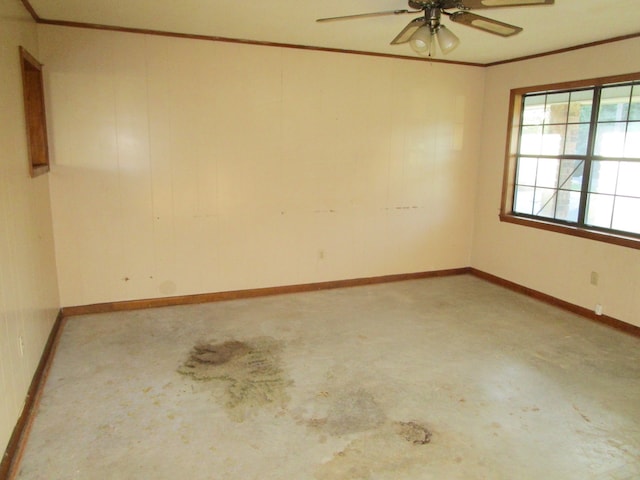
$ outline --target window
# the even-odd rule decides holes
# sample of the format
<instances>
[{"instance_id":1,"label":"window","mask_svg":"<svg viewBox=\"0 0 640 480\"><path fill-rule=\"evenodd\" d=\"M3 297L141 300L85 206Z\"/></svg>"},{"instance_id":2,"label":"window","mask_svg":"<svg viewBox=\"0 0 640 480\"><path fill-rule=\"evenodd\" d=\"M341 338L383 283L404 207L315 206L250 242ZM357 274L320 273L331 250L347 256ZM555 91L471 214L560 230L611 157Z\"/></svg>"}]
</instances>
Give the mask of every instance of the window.
<instances>
[{"instance_id":1,"label":"window","mask_svg":"<svg viewBox=\"0 0 640 480\"><path fill-rule=\"evenodd\" d=\"M20 55L23 85L23 92L28 145L30 175L34 177L49 171L49 159L43 84L41 64L21 46Z\"/></svg>"},{"instance_id":2,"label":"window","mask_svg":"<svg viewBox=\"0 0 640 480\"><path fill-rule=\"evenodd\" d=\"M640 248L640 74L512 91L510 114L511 129L509 139L501 215L502 220Z\"/></svg>"}]
</instances>

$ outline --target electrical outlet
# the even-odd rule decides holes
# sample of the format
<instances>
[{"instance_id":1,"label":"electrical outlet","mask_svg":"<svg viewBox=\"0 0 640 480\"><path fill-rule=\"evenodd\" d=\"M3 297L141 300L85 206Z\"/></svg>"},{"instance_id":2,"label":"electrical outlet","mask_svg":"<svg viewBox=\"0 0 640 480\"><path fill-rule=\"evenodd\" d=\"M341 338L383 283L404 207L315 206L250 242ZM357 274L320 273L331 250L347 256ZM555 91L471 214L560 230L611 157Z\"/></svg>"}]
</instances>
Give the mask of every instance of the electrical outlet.
<instances>
[{"instance_id":1,"label":"electrical outlet","mask_svg":"<svg viewBox=\"0 0 640 480\"><path fill-rule=\"evenodd\" d=\"M20 334L18 337L18 345L20 354L20 358L24 356L24 341L22 336Z\"/></svg>"},{"instance_id":2,"label":"electrical outlet","mask_svg":"<svg viewBox=\"0 0 640 480\"><path fill-rule=\"evenodd\" d=\"M599 281L599 276L598 272L594 271L592 271L590 275L590 281L591 285L597 286Z\"/></svg>"},{"instance_id":3,"label":"electrical outlet","mask_svg":"<svg viewBox=\"0 0 640 480\"><path fill-rule=\"evenodd\" d=\"M603 313L603 308L601 304L596 304L595 309L595 311L594 309L596 315L602 315Z\"/></svg>"}]
</instances>

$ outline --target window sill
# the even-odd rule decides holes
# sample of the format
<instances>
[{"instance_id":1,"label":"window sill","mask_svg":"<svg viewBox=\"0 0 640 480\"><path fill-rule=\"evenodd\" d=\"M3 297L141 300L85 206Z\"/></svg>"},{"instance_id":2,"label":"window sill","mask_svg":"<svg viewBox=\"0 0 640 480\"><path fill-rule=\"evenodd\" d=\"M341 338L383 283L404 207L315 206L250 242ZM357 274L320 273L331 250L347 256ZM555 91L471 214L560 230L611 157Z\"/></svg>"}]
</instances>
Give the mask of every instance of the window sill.
<instances>
[{"instance_id":1,"label":"window sill","mask_svg":"<svg viewBox=\"0 0 640 480\"><path fill-rule=\"evenodd\" d=\"M633 237L611 234L598 231L564 225L521 217L510 214L501 213L500 216L500 221L554 232L593 240L640 250L640 239Z\"/></svg>"}]
</instances>

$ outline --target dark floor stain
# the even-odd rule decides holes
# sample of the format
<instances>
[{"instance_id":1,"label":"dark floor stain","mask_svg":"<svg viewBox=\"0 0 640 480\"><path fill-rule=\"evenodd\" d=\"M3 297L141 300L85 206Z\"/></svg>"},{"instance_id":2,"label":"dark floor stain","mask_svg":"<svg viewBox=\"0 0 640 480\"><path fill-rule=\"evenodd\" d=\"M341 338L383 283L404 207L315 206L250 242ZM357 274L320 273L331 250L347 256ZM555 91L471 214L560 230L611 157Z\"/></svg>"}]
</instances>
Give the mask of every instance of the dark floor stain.
<instances>
[{"instance_id":1,"label":"dark floor stain","mask_svg":"<svg viewBox=\"0 0 640 480\"><path fill-rule=\"evenodd\" d=\"M375 400L371 393L363 389L359 389L352 392L348 392L338 397L330 406L326 420L326 429L329 434L334 435L340 435L360 432L373 429L385 422L385 413Z\"/></svg>"},{"instance_id":2,"label":"dark floor stain","mask_svg":"<svg viewBox=\"0 0 640 480\"><path fill-rule=\"evenodd\" d=\"M226 363L234 357L238 357L243 355L249 353L250 349L245 342L234 341L227 341L223 343L214 345L208 344L195 345L190 356L190 360L184 365L191 364L195 368L194 364L207 364L218 365Z\"/></svg>"},{"instance_id":3,"label":"dark floor stain","mask_svg":"<svg viewBox=\"0 0 640 480\"><path fill-rule=\"evenodd\" d=\"M332 457L317 467L315 478L319 480L367 480L387 475L394 475L388 478L410 478L416 469L428 462L431 448L422 448L432 440L432 432L423 424L417 421L391 421L376 399L373 393L363 388L345 388L335 394L328 390L323 390L315 397L327 407L316 410L327 412L323 415L311 416L300 420L320 434L320 443L324 443L327 436L351 439L341 450L335 452Z\"/></svg>"},{"instance_id":4,"label":"dark floor stain","mask_svg":"<svg viewBox=\"0 0 640 480\"><path fill-rule=\"evenodd\" d=\"M429 449L420 447L430 441L431 435L428 429L415 422L391 422L387 421L374 429L359 435L351 441L341 450L334 453L331 459L318 466L314 476L319 480L368 480L374 478L412 478L416 470L427 464L431 456Z\"/></svg>"},{"instance_id":5,"label":"dark floor stain","mask_svg":"<svg viewBox=\"0 0 640 480\"><path fill-rule=\"evenodd\" d=\"M428 443L431 441L432 433L425 427L415 422L396 422L397 433L408 442L417 445L423 445Z\"/></svg>"},{"instance_id":6,"label":"dark floor stain","mask_svg":"<svg viewBox=\"0 0 640 480\"><path fill-rule=\"evenodd\" d=\"M261 337L241 342L234 340L218 343L202 343L194 346L185 362L177 369L178 373L188 376L197 381L220 383L225 385L222 403L232 419L241 423L256 408L285 408L289 400L287 389L292 383L285 375L280 365L281 343L270 337Z\"/></svg>"}]
</instances>

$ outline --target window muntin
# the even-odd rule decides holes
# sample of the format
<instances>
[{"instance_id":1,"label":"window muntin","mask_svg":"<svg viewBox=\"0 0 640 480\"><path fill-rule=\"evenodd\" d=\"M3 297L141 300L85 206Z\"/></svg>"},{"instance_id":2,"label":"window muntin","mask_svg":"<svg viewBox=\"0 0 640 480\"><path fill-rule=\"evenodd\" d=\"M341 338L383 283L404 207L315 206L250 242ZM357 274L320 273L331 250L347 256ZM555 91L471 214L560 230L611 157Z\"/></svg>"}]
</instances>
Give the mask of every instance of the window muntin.
<instances>
[{"instance_id":1,"label":"window muntin","mask_svg":"<svg viewBox=\"0 0 640 480\"><path fill-rule=\"evenodd\" d=\"M511 207L512 215L537 220L618 235L640 237L640 143L640 80L630 82L596 85L572 89L525 93L520 96L520 117L517 125L517 136L511 140L516 141L514 178Z\"/></svg>"}]
</instances>

